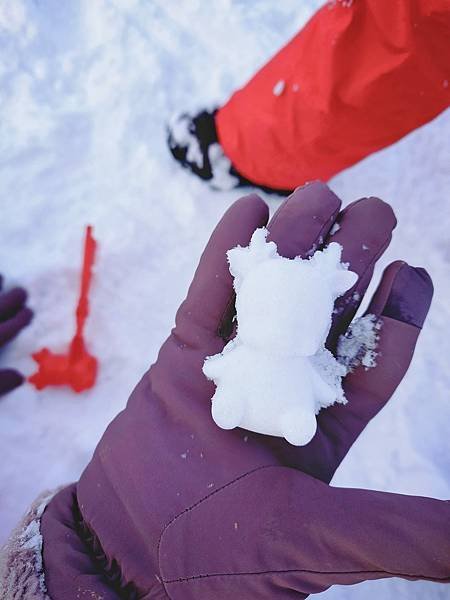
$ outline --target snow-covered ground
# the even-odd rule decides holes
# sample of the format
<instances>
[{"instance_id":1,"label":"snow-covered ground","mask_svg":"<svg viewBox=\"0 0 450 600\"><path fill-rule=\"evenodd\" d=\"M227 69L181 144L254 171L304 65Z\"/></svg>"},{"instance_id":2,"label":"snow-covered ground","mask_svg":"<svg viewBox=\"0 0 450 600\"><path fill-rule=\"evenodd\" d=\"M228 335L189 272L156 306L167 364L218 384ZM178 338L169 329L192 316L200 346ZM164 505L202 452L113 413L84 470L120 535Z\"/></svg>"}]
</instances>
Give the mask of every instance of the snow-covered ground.
<instances>
[{"instance_id":1,"label":"snow-covered ground","mask_svg":"<svg viewBox=\"0 0 450 600\"><path fill-rule=\"evenodd\" d=\"M0 401L0 543L38 492L78 478L107 423L124 405L135 382L152 361L172 325L176 307L183 298L203 246L220 215L236 196L236 192L216 193L180 169L172 160L165 145L165 122L176 109L220 102L291 36L320 4L319 0L246 2L241 0L188 1L83 0L62 3L58 0L0 0L0 268L10 284L21 283L30 290L30 304L37 314L33 323L1 356L1 364L15 366L30 375L34 367L29 354L44 345L61 351L72 334L84 224L93 223L100 245L88 332L90 346L102 363L97 387L79 396L58 388L39 393L27 384ZM450 111L393 146L369 158L335 178L330 185L347 203L362 195L378 195L393 204L399 221L392 245L380 263L375 280L386 263L400 257L430 270L437 288L433 306L408 375L388 407L367 428L334 478L334 485L364 487L450 498L450 414L448 362L450 343L447 333L450 315L449 280ZM386 579L349 588L336 587L321 595L328 599L438 599L450 597L446 585ZM274 209L279 200L271 198L269 202Z\"/></svg>"}]
</instances>

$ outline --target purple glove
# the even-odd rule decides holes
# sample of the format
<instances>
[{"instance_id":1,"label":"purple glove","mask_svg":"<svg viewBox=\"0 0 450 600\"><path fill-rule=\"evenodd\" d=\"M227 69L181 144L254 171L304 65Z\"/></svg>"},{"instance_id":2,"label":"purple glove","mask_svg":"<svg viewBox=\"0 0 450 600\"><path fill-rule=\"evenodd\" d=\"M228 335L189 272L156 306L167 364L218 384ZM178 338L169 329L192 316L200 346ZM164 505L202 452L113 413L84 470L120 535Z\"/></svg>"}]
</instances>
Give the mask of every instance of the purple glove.
<instances>
[{"instance_id":1,"label":"purple glove","mask_svg":"<svg viewBox=\"0 0 450 600\"><path fill-rule=\"evenodd\" d=\"M210 402L215 386L202 375L204 357L220 352L232 330L233 302L232 283L225 252L236 245L247 245L254 230L268 222L268 208L259 197L253 194L237 201L223 217L207 245L186 298L176 315L176 326L161 349L156 363L144 376L132 394L125 409L109 425L80 481L60 491L45 509L41 524L46 585L52 600L89 597L189 600L300 599L336 584L348 584L389 576L450 582L450 503L430 498L330 487L329 480L359 434L389 399L406 372L432 297L432 284L426 272L398 261L388 267L368 310L382 318L376 369L358 368L344 380L348 404L332 406L318 415L318 432L309 445L295 448L283 439L238 430L220 430L211 419ZM360 277L356 285L337 304L338 312L330 336L330 348L350 322L369 283L375 263L389 243L396 221L390 206L375 198L360 199L339 213L340 201L324 184L314 183L296 191L280 208L269 224L270 236L285 257L305 256L313 246L328 242L330 229L337 219L341 229L331 238L343 245L343 258Z\"/></svg>"},{"instance_id":2,"label":"purple glove","mask_svg":"<svg viewBox=\"0 0 450 600\"><path fill-rule=\"evenodd\" d=\"M17 335L23 328L29 324L32 318L33 314L31 310L25 306L27 296L26 291L22 288L16 287L7 292L1 293L3 285L3 279L0 274L0 348ZM8 392L22 384L24 378L18 371L11 369L0 369L0 396Z\"/></svg>"}]
</instances>

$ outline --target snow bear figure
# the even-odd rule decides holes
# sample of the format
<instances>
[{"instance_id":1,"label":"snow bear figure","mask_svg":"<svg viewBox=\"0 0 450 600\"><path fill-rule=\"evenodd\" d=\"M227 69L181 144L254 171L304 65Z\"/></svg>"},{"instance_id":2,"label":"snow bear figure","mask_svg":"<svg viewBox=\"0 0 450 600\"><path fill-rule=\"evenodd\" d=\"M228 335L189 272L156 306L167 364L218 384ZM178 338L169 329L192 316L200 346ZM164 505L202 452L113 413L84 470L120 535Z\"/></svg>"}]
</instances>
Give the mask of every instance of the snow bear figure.
<instances>
[{"instance_id":1,"label":"snow bear figure","mask_svg":"<svg viewBox=\"0 0 450 600\"><path fill-rule=\"evenodd\" d=\"M316 416L320 409L336 402L346 403L340 380L346 371L324 346L329 329L335 299L353 286L358 277L340 262L342 247L334 242L308 259L287 259L278 255L276 243L266 241L267 230L262 228L255 231L248 247L237 247L229 250L227 254L236 293L237 336L225 346L222 353L205 358L203 373L217 385L212 401L212 416L217 425L225 429L240 427L259 433L282 437L294 445L305 445L313 438L317 427Z\"/></svg>"}]
</instances>

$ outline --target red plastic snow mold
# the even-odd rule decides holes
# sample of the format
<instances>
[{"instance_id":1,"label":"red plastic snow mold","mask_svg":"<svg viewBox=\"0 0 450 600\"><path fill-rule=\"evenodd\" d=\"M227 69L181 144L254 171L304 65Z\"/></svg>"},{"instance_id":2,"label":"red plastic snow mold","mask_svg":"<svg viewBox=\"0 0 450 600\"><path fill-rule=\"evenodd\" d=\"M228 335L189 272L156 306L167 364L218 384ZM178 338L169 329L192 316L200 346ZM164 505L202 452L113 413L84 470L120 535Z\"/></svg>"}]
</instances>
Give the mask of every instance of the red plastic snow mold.
<instances>
[{"instance_id":1,"label":"red plastic snow mold","mask_svg":"<svg viewBox=\"0 0 450 600\"><path fill-rule=\"evenodd\" d=\"M83 336L83 330L89 311L88 297L96 248L96 242L92 235L92 226L87 226L84 249L84 256L80 294L76 312L76 332L71 342L68 354L56 354L45 348L33 354L33 359L38 363L38 371L28 379L36 388L40 390L48 386L68 385L77 393L90 388L95 384L98 363L96 358L87 352Z\"/></svg>"}]
</instances>

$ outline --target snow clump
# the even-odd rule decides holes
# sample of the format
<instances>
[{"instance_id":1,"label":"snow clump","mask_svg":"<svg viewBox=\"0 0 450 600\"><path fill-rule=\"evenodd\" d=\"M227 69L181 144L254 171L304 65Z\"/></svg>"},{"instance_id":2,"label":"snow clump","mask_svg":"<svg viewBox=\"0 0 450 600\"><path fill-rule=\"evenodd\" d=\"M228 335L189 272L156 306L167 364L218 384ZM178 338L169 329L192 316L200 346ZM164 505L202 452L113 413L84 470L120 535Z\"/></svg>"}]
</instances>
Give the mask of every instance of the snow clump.
<instances>
[{"instance_id":1,"label":"snow clump","mask_svg":"<svg viewBox=\"0 0 450 600\"><path fill-rule=\"evenodd\" d=\"M222 353L206 358L203 368L206 377L216 383L216 390L212 400L212 416L217 425L225 429L241 427L258 433L282 437L294 445L305 445L313 438L317 427L316 415L321 409L337 402L346 403L340 379L348 372L324 346L330 327L334 301L356 283L358 276L341 263L342 246L333 242L321 251L316 251L310 259L288 259L278 255L276 243L266 241L267 230L262 228L255 231L248 247L237 247L229 250L227 254L236 294L237 336L225 346Z\"/></svg>"}]
</instances>

